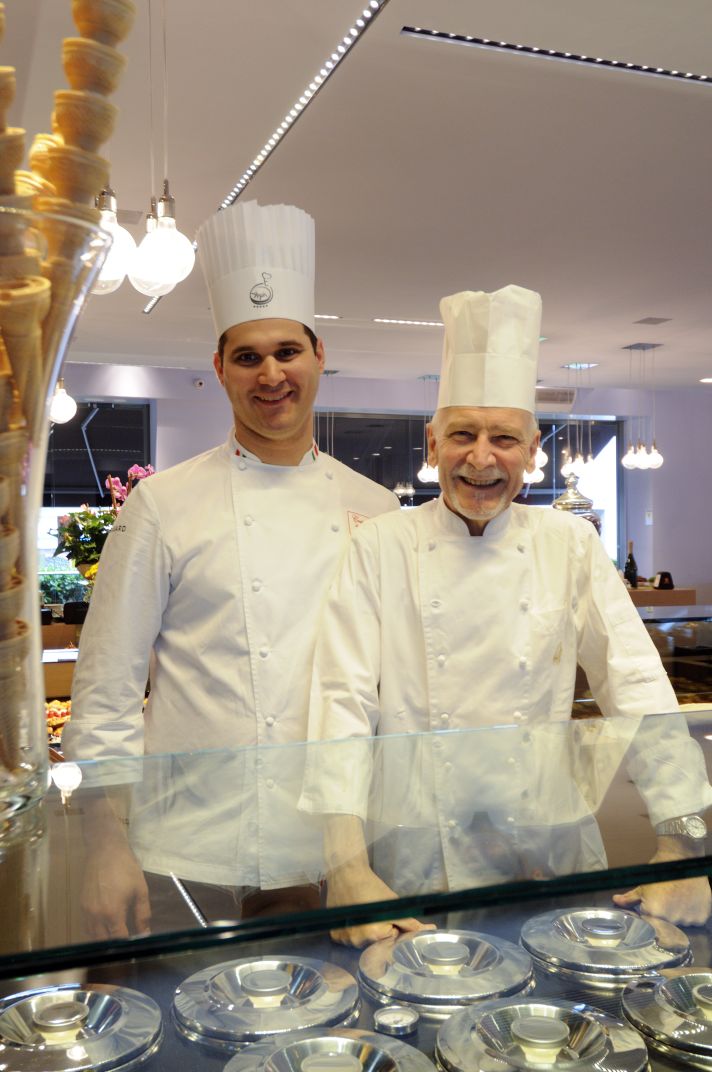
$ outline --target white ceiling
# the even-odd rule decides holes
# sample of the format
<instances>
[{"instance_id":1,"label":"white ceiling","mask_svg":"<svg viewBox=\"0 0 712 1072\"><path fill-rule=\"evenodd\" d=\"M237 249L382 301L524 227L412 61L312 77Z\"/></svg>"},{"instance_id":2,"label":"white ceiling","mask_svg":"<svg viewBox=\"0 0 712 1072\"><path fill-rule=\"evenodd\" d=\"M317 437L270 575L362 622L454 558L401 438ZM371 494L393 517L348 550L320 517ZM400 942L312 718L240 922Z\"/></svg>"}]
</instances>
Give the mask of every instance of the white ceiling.
<instances>
[{"instance_id":1,"label":"white ceiling","mask_svg":"<svg viewBox=\"0 0 712 1072\"><path fill-rule=\"evenodd\" d=\"M545 302L540 376L546 385L567 384L566 361L596 361L592 386L626 386L630 378L626 344L657 342L656 385L692 387L712 371L712 224L709 189L712 168L712 87L483 50L400 35L404 24L712 75L712 6L708 0L444 0L392 0L286 136L242 196L297 204L314 214L317 226L317 310L344 318L323 324L329 364L344 375L411 380L438 370L441 330L372 324L372 317L437 320L439 297L461 289L495 289L511 281L540 291ZM167 0L169 172L181 229L192 237L198 225L221 201L361 11L361 0ZM212 328L199 268L148 316L141 313L145 300L126 283L114 296L91 299L80 325L70 359L199 368L207 365L213 348ZM32 133L48 129L53 90L65 86L60 60L61 37L75 34L69 0L6 0L7 30L0 61L18 67L19 93L9 119ZM135 31L123 46L130 63L115 101L121 108L117 132L105 148L122 208L146 210L150 192L147 0L140 0ZM154 63L157 173L162 178L160 64ZM669 317L671 322L651 327L634 323L647 316Z\"/></svg>"}]
</instances>

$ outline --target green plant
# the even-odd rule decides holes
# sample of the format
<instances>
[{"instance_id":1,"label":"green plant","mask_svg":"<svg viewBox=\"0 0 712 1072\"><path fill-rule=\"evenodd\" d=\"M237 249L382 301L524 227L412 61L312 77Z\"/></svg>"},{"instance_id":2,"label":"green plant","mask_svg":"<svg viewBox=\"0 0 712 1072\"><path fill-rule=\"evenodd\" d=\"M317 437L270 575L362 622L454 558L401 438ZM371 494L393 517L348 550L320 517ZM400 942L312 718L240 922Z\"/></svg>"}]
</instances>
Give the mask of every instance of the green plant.
<instances>
[{"instance_id":1,"label":"green plant","mask_svg":"<svg viewBox=\"0 0 712 1072\"><path fill-rule=\"evenodd\" d=\"M81 601L85 599L86 582L75 572L66 572L54 571L39 573L39 587L43 604L62 604L72 601Z\"/></svg>"},{"instance_id":2,"label":"green plant","mask_svg":"<svg viewBox=\"0 0 712 1072\"><path fill-rule=\"evenodd\" d=\"M105 542L116 516L114 509L101 509L94 511L84 504L79 510L59 517L57 533L58 541L54 556L65 554L76 566L93 564L98 562Z\"/></svg>"}]
</instances>

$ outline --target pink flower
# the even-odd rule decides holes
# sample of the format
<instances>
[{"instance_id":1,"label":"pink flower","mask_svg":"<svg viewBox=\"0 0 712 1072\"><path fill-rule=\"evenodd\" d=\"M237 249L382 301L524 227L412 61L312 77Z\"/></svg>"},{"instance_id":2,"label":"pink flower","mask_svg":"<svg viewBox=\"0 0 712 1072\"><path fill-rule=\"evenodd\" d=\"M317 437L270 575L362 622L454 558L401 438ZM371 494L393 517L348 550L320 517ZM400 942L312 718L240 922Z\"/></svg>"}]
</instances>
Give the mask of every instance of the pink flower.
<instances>
[{"instance_id":1,"label":"pink flower","mask_svg":"<svg viewBox=\"0 0 712 1072\"><path fill-rule=\"evenodd\" d=\"M70 514L66 514L58 517L58 526L65 526L69 523L70 519Z\"/></svg>"},{"instance_id":2,"label":"pink flower","mask_svg":"<svg viewBox=\"0 0 712 1072\"><path fill-rule=\"evenodd\" d=\"M136 464L129 468L127 475L134 480L138 480L143 479L155 473L154 469L150 464L145 468Z\"/></svg>"},{"instance_id":3,"label":"pink flower","mask_svg":"<svg viewBox=\"0 0 712 1072\"><path fill-rule=\"evenodd\" d=\"M127 494L127 488L122 483L119 477L108 477L105 481L105 487L109 490L113 490L115 499L119 502L125 501Z\"/></svg>"}]
</instances>

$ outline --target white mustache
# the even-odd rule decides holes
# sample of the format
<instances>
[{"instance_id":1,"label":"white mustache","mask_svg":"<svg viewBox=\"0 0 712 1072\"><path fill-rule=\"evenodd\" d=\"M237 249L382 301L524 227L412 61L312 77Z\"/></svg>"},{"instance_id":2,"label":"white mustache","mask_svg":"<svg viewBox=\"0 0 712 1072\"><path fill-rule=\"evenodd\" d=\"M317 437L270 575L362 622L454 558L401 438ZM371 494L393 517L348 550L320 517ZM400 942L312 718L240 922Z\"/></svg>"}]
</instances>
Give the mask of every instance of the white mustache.
<instances>
[{"instance_id":1,"label":"white mustache","mask_svg":"<svg viewBox=\"0 0 712 1072\"><path fill-rule=\"evenodd\" d=\"M469 470L457 470L454 475L457 477L462 477L471 481L489 482L506 478L500 471L486 472L473 472Z\"/></svg>"}]
</instances>

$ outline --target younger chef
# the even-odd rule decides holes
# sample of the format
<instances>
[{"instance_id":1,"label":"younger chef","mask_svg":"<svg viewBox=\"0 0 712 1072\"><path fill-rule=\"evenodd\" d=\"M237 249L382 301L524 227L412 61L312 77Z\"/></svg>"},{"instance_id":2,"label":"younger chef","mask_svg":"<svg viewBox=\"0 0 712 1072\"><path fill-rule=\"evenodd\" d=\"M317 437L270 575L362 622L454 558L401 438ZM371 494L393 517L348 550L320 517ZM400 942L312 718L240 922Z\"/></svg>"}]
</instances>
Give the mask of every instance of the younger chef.
<instances>
[{"instance_id":1,"label":"younger chef","mask_svg":"<svg viewBox=\"0 0 712 1072\"><path fill-rule=\"evenodd\" d=\"M113 815L96 808L87 832L92 847L84 899L91 931L98 937L145 930L151 913L143 871L216 885L267 890L304 884L312 878L316 826L293 814L300 778L301 749L265 749L264 760L243 746L283 745L305 740L310 675L317 621L328 588L354 530L366 518L399 507L395 495L320 452L313 438L313 406L324 365L324 345L314 332L314 220L297 207L246 202L226 209L209 218L198 231L199 253L209 292L218 345L213 368L231 403L234 424L224 444L155 476L133 489L107 541L83 632L72 697L73 717L64 738L67 757L85 759L240 748L238 755L208 754L144 762L141 783L134 786L128 843ZM147 705L142 707L150 663L151 687Z\"/></svg>"},{"instance_id":2,"label":"younger chef","mask_svg":"<svg viewBox=\"0 0 712 1072\"><path fill-rule=\"evenodd\" d=\"M430 465L438 465L442 496L416 509L375 519L359 529L328 600L316 651L310 738L342 740L312 756L301 803L307 810L328 814L326 858L330 905L379 900L429 889L464 889L520 877L543 877L605 866L605 855L589 801L573 777L584 737L570 721L577 662L582 666L603 714L619 718L598 723L602 750L618 734L621 747L594 753L590 769L607 784L628 743L631 770L658 835L657 861L703 854L704 821L692 814L712 803L700 750L689 736L661 661L592 524L563 512L512 504L533 464L540 438L534 415L541 304L539 295L513 285L492 294L464 292L441 301L445 338L438 408L428 432ZM615 899L679 922L700 923L710 914L710 889L705 878L638 888ZM411 920L338 931L339 939L359 945L413 926ZM369 818L374 871L369 864L362 821ZM406 733L413 737L381 740L373 753L366 737ZM425 731L458 729L458 734L415 736ZM664 720L640 717L665 712Z\"/></svg>"}]
</instances>

